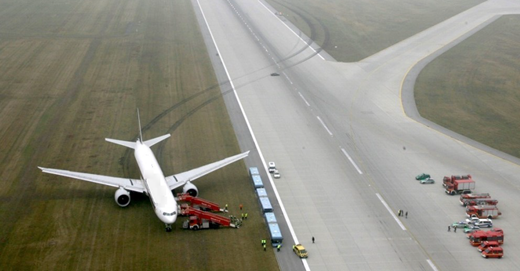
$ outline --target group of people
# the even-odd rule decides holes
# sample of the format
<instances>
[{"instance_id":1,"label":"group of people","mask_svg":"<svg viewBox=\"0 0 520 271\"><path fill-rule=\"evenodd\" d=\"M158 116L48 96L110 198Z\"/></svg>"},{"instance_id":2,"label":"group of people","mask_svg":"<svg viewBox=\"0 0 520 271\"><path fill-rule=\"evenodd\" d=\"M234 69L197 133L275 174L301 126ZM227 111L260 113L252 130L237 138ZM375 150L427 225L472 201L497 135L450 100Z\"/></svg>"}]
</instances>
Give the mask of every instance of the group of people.
<instances>
[{"instance_id":1,"label":"group of people","mask_svg":"<svg viewBox=\"0 0 520 271\"><path fill-rule=\"evenodd\" d=\"M408 211L404 212L402 212L404 211L400 209L399 211L398 209L398 216L405 216L406 219L408 215Z\"/></svg>"}]
</instances>

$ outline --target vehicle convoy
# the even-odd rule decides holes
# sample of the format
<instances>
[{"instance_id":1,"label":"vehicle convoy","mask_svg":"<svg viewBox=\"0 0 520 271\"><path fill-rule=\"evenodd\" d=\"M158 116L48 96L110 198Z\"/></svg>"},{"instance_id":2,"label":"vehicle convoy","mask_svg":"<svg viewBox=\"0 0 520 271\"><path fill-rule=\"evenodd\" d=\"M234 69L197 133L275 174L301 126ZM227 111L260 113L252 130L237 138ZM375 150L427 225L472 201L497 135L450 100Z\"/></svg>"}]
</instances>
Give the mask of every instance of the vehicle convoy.
<instances>
[{"instance_id":1,"label":"vehicle convoy","mask_svg":"<svg viewBox=\"0 0 520 271\"><path fill-rule=\"evenodd\" d=\"M497 217L501 215L501 213L499 210L496 205L476 205L472 206L467 206L466 209L466 216L468 217L487 218L499 218Z\"/></svg>"},{"instance_id":2,"label":"vehicle convoy","mask_svg":"<svg viewBox=\"0 0 520 271\"><path fill-rule=\"evenodd\" d=\"M498 204L498 200L489 198L480 198L478 199L464 199L462 205L465 206L484 205L496 205Z\"/></svg>"},{"instance_id":3,"label":"vehicle convoy","mask_svg":"<svg viewBox=\"0 0 520 271\"><path fill-rule=\"evenodd\" d=\"M497 241L499 245L500 244L503 244L504 240L504 234L502 229L498 228L493 228L492 230L486 231L478 230L471 233L466 236L469 238L469 243L473 246L477 246L481 245L482 242L487 241Z\"/></svg>"},{"instance_id":4,"label":"vehicle convoy","mask_svg":"<svg viewBox=\"0 0 520 271\"><path fill-rule=\"evenodd\" d=\"M209 212L204 211L190 207L184 208L186 209L181 209L180 212L183 215L188 215L190 219L183 222L183 228L195 230L212 228L213 229L219 228L221 226L235 228L239 228L241 221L235 218L229 218L225 217Z\"/></svg>"},{"instance_id":5,"label":"vehicle convoy","mask_svg":"<svg viewBox=\"0 0 520 271\"><path fill-rule=\"evenodd\" d=\"M496 247L500 246L498 242L496 241L483 241L479 247L477 248L479 252L481 252L490 247Z\"/></svg>"},{"instance_id":6,"label":"vehicle convoy","mask_svg":"<svg viewBox=\"0 0 520 271\"><path fill-rule=\"evenodd\" d=\"M501 247L490 247L481 252L482 257L487 258L502 258L503 256L503 248Z\"/></svg>"},{"instance_id":7,"label":"vehicle convoy","mask_svg":"<svg viewBox=\"0 0 520 271\"><path fill-rule=\"evenodd\" d=\"M299 244L295 244L297 245L293 245L293 250L296 254L298 256L301 258L307 258L308 256L308 254L306 250L303 245Z\"/></svg>"},{"instance_id":8,"label":"vehicle convoy","mask_svg":"<svg viewBox=\"0 0 520 271\"><path fill-rule=\"evenodd\" d=\"M470 192L475 189L475 183L472 179L471 175L467 174L469 175L457 176L450 176L452 177L445 176L443 179L443 186L444 186L446 190L445 191L447 194L452 195Z\"/></svg>"},{"instance_id":9,"label":"vehicle convoy","mask_svg":"<svg viewBox=\"0 0 520 271\"><path fill-rule=\"evenodd\" d=\"M192 207L200 209L205 211L222 212L227 212L229 211L223 208L222 208L216 203L197 197L191 196L190 194L184 193L181 193L177 194L177 200L191 203Z\"/></svg>"},{"instance_id":10,"label":"vehicle convoy","mask_svg":"<svg viewBox=\"0 0 520 271\"><path fill-rule=\"evenodd\" d=\"M490 194L488 193L481 193L477 194L462 194L460 197L460 204L463 205L464 205L464 200L475 199L487 198L491 198Z\"/></svg>"}]
</instances>

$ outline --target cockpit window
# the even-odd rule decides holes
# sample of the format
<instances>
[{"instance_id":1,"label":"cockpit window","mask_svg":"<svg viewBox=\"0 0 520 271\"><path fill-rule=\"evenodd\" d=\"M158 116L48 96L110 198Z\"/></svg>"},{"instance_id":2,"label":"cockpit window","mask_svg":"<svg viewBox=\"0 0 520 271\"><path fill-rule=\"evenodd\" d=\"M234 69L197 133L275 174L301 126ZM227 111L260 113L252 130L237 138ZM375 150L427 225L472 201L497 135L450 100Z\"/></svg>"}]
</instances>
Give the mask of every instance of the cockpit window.
<instances>
[{"instance_id":1,"label":"cockpit window","mask_svg":"<svg viewBox=\"0 0 520 271\"><path fill-rule=\"evenodd\" d=\"M171 216L176 215L176 212L175 211L171 213L163 212L163 215L167 216Z\"/></svg>"}]
</instances>

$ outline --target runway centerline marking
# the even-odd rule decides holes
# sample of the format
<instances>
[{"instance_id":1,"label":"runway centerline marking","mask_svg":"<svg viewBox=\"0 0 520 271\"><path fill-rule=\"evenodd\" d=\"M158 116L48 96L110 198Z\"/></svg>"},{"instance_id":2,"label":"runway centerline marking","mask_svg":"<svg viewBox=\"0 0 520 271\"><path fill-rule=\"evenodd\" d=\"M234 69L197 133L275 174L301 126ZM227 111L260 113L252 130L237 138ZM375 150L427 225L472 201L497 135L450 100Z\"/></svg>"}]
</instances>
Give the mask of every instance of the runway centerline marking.
<instances>
[{"instance_id":1,"label":"runway centerline marking","mask_svg":"<svg viewBox=\"0 0 520 271\"><path fill-rule=\"evenodd\" d=\"M402 223L397 217L394 213L390 208L388 205L380 195L379 193L376 193L376 195L385 207L395 220L401 228L402 230L406 230L406 229Z\"/></svg>"},{"instance_id":2,"label":"runway centerline marking","mask_svg":"<svg viewBox=\"0 0 520 271\"><path fill-rule=\"evenodd\" d=\"M302 96L301 92L298 92L299 95L303 100L306 104L306 105L310 107L310 105L303 95Z\"/></svg>"},{"instance_id":3,"label":"runway centerline marking","mask_svg":"<svg viewBox=\"0 0 520 271\"><path fill-rule=\"evenodd\" d=\"M332 133L322 120L318 115L317 118L320 122L322 125L326 130L329 134L330 136L334 136L333 135Z\"/></svg>"},{"instance_id":4,"label":"runway centerline marking","mask_svg":"<svg viewBox=\"0 0 520 271\"><path fill-rule=\"evenodd\" d=\"M358 172L359 174L363 174L363 173L357 165L346 151L344 148L341 148L341 150L348 159L352 164Z\"/></svg>"},{"instance_id":5,"label":"runway centerline marking","mask_svg":"<svg viewBox=\"0 0 520 271\"><path fill-rule=\"evenodd\" d=\"M430 266L434 271L438 271L438 270L431 260L429 259L426 260Z\"/></svg>"}]
</instances>

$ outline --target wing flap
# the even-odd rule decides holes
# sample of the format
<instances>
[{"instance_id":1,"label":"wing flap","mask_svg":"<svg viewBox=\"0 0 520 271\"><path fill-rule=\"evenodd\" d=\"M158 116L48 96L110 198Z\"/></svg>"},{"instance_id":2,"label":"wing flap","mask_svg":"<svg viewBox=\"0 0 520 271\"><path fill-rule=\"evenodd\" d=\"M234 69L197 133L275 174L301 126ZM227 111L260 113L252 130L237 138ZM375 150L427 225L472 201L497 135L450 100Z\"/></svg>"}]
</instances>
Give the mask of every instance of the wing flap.
<instances>
[{"instance_id":1,"label":"wing flap","mask_svg":"<svg viewBox=\"0 0 520 271\"><path fill-rule=\"evenodd\" d=\"M166 177L166 180L171 191L172 190L182 186L188 182L188 181L192 181L210 173L230 164L237 161L242 159L248 156L249 151L233 156L224 159L219 161L196 168L188 171Z\"/></svg>"},{"instance_id":2,"label":"wing flap","mask_svg":"<svg viewBox=\"0 0 520 271\"><path fill-rule=\"evenodd\" d=\"M141 180L126 178L113 177L109 176L93 174L77 172L57 169L38 167L43 171L41 172L62 176L77 179L90 182L104 185L114 187L122 187L127 190L137 192L143 193L145 190Z\"/></svg>"}]
</instances>

